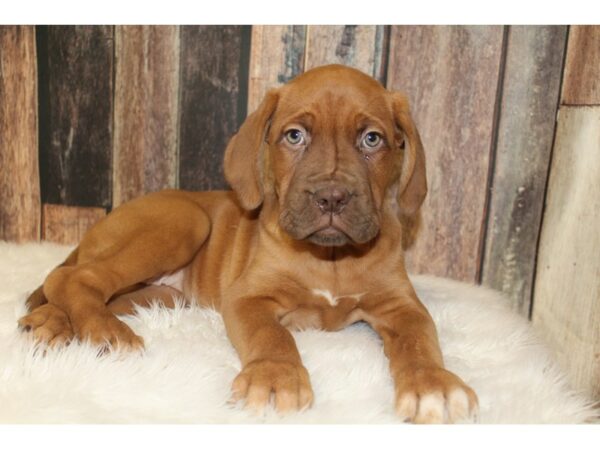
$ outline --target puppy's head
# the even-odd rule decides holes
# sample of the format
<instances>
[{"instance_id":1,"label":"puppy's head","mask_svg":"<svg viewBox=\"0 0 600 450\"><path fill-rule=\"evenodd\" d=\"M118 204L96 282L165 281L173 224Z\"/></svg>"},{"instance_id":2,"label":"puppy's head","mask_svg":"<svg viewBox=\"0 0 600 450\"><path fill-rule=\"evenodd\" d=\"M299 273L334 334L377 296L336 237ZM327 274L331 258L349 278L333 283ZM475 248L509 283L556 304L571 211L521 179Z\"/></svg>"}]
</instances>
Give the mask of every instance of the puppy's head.
<instances>
[{"instance_id":1,"label":"puppy's head","mask_svg":"<svg viewBox=\"0 0 600 450\"><path fill-rule=\"evenodd\" d=\"M224 162L225 175L243 207L250 210L260 207L266 196L273 196L279 210L279 225L293 238L324 246L337 246L370 242L379 233L383 215L389 213L409 217L416 213L426 194L425 160L420 138L409 111L407 100L402 94L388 91L378 82L359 71L344 66L334 65L316 68L305 73L283 87L269 92L257 110L249 116L227 147Z\"/></svg>"}]
</instances>

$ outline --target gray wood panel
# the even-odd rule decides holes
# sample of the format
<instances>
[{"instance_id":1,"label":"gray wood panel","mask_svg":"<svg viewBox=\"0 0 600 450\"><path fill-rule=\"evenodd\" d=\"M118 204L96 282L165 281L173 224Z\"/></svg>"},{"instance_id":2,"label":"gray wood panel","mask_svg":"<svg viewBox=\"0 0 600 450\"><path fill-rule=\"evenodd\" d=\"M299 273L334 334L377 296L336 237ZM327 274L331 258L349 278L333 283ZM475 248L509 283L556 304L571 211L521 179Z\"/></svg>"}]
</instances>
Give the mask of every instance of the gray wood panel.
<instances>
[{"instance_id":1,"label":"gray wood panel","mask_svg":"<svg viewBox=\"0 0 600 450\"><path fill-rule=\"evenodd\" d=\"M553 140L567 30L567 26L511 26L509 29L497 142L489 207L489 214L482 274L482 284L504 292L510 299L513 308L528 318L530 311L532 290L538 239L541 224L545 190Z\"/></svg>"}]
</instances>

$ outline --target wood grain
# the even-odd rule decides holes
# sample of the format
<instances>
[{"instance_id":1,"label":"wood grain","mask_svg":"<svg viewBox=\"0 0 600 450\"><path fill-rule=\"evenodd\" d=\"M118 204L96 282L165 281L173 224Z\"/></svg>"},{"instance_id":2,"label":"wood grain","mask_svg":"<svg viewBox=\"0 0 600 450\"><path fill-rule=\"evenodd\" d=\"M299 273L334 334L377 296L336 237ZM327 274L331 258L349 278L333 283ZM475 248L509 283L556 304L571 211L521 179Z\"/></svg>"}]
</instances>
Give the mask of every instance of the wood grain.
<instances>
[{"instance_id":1,"label":"wood grain","mask_svg":"<svg viewBox=\"0 0 600 450\"><path fill-rule=\"evenodd\" d=\"M600 62L600 25L592 26L570 26L562 96L562 104L573 105L600 105L600 76L599 72Z\"/></svg>"},{"instance_id":2,"label":"wood grain","mask_svg":"<svg viewBox=\"0 0 600 450\"><path fill-rule=\"evenodd\" d=\"M504 292L510 298L513 309L525 316L529 317L538 238L540 230L546 182L549 166L553 140L567 27L563 26L511 26L509 30L495 158L482 275L482 284Z\"/></svg>"},{"instance_id":3,"label":"wood grain","mask_svg":"<svg viewBox=\"0 0 600 450\"><path fill-rule=\"evenodd\" d=\"M248 78L247 74L250 45L250 26L183 26L181 33L181 86L179 154L179 184L181 188L191 190L206 190L223 189L227 187L222 170L223 153L229 140L237 130L246 116Z\"/></svg>"},{"instance_id":4,"label":"wood grain","mask_svg":"<svg viewBox=\"0 0 600 450\"><path fill-rule=\"evenodd\" d=\"M252 112L257 108L267 91L289 81L304 70L304 65L306 38L306 26L279 26L265 25L265 26L252 26L248 97L248 112Z\"/></svg>"},{"instance_id":5,"label":"wood grain","mask_svg":"<svg viewBox=\"0 0 600 450\"><path fill-rule=\"evenodd\" d=\"M317 66L334 63L347 65L358 69L384 82L385 69L386 28L381 25L377 26L363 25L347 25L345 26L308 26L306 50L306 70Z\"/></svg>"},{"instance_id":6,"label":"wood grain","mask_svg":"<svg viewBox=\"0 0 600 450\"><path fill-rule=\"evenodd\" d=\"M140 195L177 185L177 135L179 68L179 26L117 26L115 30L116 71L115 80L113 171L113 208Z\"/></svg>"},{"instance_id":7,"label":"wood grain","mask_svg":"<svg viewBox=\"0 0 600 450\"><path fill-rule=\"evenodd\" d=\"M71 207L62 205L43 204L43 218L42 239L60 244L71 245L79 243L85 232L101 219L106 216L106 211L102 208Z\"/></svg>"},{"instance_id":8,"label":"wood grain","mask_svg":"<svg viewBox=\"0 0 600 450\"><path fill-rule=\"evenodd\" d=\"M40 240L40 192L38 164L37 93L37 73L36 66L35 33L33 26L0 26L0 239L19 242Z\"/></svg>"},{"instance_id":9,"label":"wood grain","mask_svg":"<svg viewBox=\"0 0 600 450\"><path fill-rule=\"evenodd\" d=\"M39 28L38 47L40 54L40 167L43 202L68 205L111 207L111 180L113 101L113 26L50 26Z\"/></svg>"},{"instance_id":10,"label":"wood grain","mask_svg":"<svg viewBox=\"0 0 600 450\"><path fill-rule=\"evenodd\" d=\"M494 121L494 113L503 41L503 28L498 26L394 26L391 31L388 88L406 92L411 102L412 112L423 141L426 155L429 193L422 209L422 227L414 245L407 253L408 270L418 273L427 273L472 282L477 282L486 211L486 194Z\"/></svg>"},{"instance_id":11,"label":"wood grain","mask_svg":"<svg viewBox=\"0 0 600 450\"><path fill-rule=\"evenodd\" d=\"M534 299L533 322L557 353L559 360L570 375L576 389L584 389L600 400L600 278L600 107L561 107L551 168L546 205L540 241Z\"/></svg>"}]
</instances>

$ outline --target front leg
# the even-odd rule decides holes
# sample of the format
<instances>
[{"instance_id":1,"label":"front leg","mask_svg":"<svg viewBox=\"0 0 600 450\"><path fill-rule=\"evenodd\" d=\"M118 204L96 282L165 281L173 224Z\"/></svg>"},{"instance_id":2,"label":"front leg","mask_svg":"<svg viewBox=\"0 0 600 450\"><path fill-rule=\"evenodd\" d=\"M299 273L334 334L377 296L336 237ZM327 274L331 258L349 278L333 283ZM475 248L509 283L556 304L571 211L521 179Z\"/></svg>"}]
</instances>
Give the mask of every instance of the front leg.
<instances>
[{"instance_id":1,"label":"front leg","mask_svg":"<svg viewBox=\"0 0 600 450\"><path fill-rule=\"evenodd\" d=\"M443 360L433 320L425 308L414 294L408 296L376 303L369 309L367 320L382 338L385 352L390 362L390 367L396 390L395 404L397 413L403 420L415 423L452 423L472 419L477 410L478 402L476 394L457 376L444 368Z\"/></svg>"},{"instance_id":2,"label":"front leg","mask_svg":"<svg viewBox=\"0 0 600 450\"><path fill-rule=\"evenodd\" d=\"M280 324L278 317L282 314L281 307L273 298L251 297L234 300L223 306L223 317L227 332L240 357L243 368L232 384L233 400L245 400L247 407L261 413L269 402L271 394L274 394L276 409L281 413L305 408L311 405L313 396L308 373L302 364L295 342L290 332Z\"/></svg>"}]
</instances>

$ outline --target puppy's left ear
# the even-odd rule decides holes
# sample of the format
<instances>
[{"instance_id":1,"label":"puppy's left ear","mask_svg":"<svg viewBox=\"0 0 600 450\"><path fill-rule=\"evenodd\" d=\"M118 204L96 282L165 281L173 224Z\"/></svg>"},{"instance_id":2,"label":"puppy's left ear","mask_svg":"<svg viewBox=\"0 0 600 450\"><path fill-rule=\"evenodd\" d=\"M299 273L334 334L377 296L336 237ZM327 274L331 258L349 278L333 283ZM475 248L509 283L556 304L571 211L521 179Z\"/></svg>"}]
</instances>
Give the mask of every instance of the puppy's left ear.
<instances>
[{"instance_id":1,"label":"puppy's left ear","mask_svg":"<svg viewBox=\"0 0 600 450\"><path fill-rule=\"evenodd\" d=\"M427 185L425 159L423 146L417 129L410 113L408 101L403 94L396 92L391 93L392 99L392 107L396 124L403 132L409 144L405 145L404 156L398 189L397 200L400 211L400 215L406 218L411 218L415 216L424 200L427 193Z\"/></svg>"},{"instance_id":2,"label":"puppy's left ear","mask_svg":"<svg viewBox=\"0 0 600 450\"><path fill-rule=\"evenodd\" d=\"M242 207L247 210L254 210L262 204L264 196L262 174L262 154L261 150L265 142L269 121L277 106L279 95L277 90L271 90L266 95L256 111L249 115L239 130L231 139L225 151L224 160L224 172L226 180L235 192Z\"/></svg>"}]
</instances>

